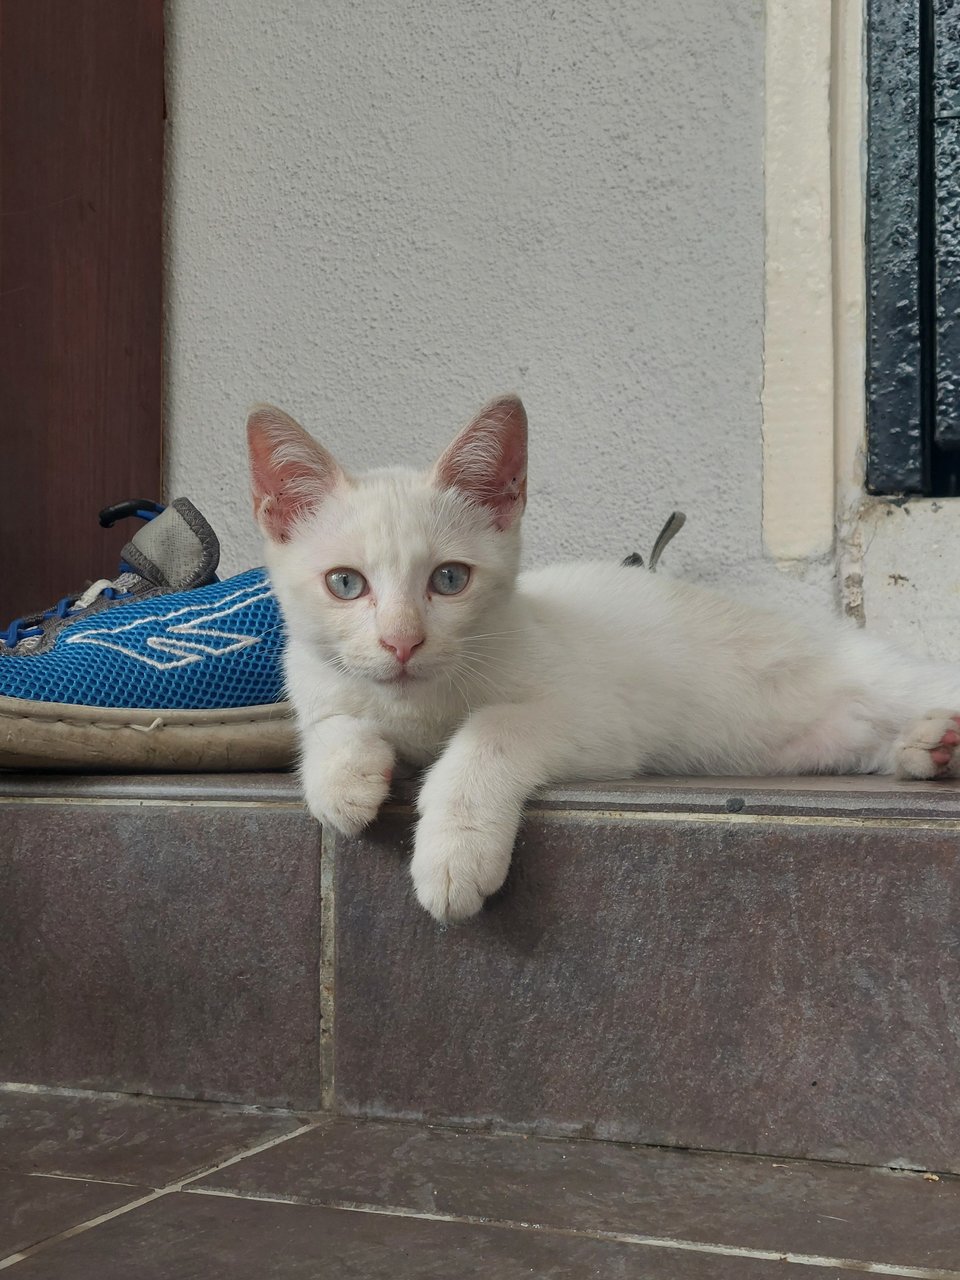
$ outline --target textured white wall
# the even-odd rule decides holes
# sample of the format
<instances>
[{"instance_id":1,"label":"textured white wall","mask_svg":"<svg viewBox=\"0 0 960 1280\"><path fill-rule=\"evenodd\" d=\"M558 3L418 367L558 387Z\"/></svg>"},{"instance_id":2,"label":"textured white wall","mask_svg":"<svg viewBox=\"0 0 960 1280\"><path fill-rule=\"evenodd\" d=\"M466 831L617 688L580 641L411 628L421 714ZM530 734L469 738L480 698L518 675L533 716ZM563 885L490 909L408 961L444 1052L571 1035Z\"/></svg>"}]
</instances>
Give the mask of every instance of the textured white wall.
<instances>
[{"instance_id":1,"label":"textured white wall","mask_svg":"<svg viewBox=\"0 0 960 1280\"><path fill-rule=\"evenodd\" d=\"M219 528L229 571L260 561L249 509L241 429L249 402L273 399L310 427L349 466L429 461L478 404L499 390L516 389L527 403L532 430L527 560L644 550L671 507L684 507L691 521L670 553L670 567L747 582L760 563L763 234L763 5L759 0L469 0L440 4L425 0L229 0L219 4L168 0L169 115L167 493L190 495Z\"/></svg>"}]
</instances>

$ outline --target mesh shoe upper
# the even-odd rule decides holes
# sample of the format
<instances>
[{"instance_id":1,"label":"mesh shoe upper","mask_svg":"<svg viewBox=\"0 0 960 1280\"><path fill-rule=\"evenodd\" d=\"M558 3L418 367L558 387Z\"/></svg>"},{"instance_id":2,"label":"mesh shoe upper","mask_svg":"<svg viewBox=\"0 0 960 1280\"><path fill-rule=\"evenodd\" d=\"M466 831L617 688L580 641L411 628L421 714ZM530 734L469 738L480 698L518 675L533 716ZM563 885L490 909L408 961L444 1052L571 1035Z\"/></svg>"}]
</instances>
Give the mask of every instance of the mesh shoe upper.
<instances>
[{"instance_id":1,"label":"mesh shoe upper","mask_svg":"<svg viewBox=\"0 0 960 1280\"><path fill-rule=\"evenodd\" d=\"M86 616L62 626L44 652L0 656L0 696L89 706L197 710L261 705L282 700L283 695L281 661L283 638L280 612L264 571L258 569L191 591L156 595Z\"/></svg>"},{"instance_id":2,"label":"mesh shoe upper","mask_svg":"<svg viewBox=\"0 0 960 1280\"><path fill-rule=\"evenodd\" d=\"M148 524L124 547L122 574L113 584L97 583L71 604L69 598L54 610L13 624L0 645L0 697L106 708L208 710L256 706L278 702L283 696L281 661L283 634L280 612L264 570L254 569L221 583L215 577L220 548L214 533L189 501L179 499Z\"/></svg>"}]
</instances>

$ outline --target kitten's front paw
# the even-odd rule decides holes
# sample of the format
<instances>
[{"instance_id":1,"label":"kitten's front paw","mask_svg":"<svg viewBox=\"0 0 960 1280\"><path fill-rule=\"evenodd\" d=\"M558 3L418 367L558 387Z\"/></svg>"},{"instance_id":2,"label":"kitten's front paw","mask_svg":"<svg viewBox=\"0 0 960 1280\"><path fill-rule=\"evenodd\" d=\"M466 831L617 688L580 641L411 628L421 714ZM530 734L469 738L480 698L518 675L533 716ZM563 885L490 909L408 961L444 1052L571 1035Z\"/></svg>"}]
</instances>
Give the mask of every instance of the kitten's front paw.
<instances>
[{"instance_id":1,"label":"kitten's front paw","mask_svg":"<svg viewBox=\"0 0 960 1280\"><path fill-rule=\"evenodd\" d=\"M331 825L346 836L356 835L374 820L389 792L395 759L395 752L383 739L371 736L330 751L318 761L305 760L302 770L303 789L308 809L321 824Z\"/></svg>"},{"instance_id":2,"label":"kitten's front paw","mask_svg":"<svg viewBox=\"0 0 960 1280\"><path fill-rule=\"evenodd\" d=\"M505 836L494 828L488 829L459 825L452 818L434 822L427 816L421 819L417 832L411 872L418 901L439 922L448 923L466 919L479 911L485 898L501 887L508 872L512 850L512 836Z\"/></svg>"},{"instance_id":3,"label":"kitten's front paw","mask_svg":"<svg viewBox=\"0 0 960 1280\"><path fill-rule=\"evenodd\" d=\"M929 714L914 724L897 746L897 777L910 779L935 779L960 777L960 712L938 711Z\"/></svg>"}]
</instances>

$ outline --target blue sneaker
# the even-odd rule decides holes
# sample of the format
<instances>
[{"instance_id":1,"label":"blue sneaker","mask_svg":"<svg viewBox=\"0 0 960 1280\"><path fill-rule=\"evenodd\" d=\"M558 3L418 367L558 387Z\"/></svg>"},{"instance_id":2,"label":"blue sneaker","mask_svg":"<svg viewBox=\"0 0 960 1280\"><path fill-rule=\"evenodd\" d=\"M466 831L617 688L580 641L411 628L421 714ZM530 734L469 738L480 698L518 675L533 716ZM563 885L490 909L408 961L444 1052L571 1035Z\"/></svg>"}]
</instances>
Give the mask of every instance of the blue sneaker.
<instances>
[{"instance_id":1,"label":"blue sneaker","mask_svg":"<svg viewBox=\"0 0 960 1280\"><path fill-rule=\"evenodd\" d=\"M0 767L207 771L286 767L294 758L294 732L288 704L283 701L281 616L264 569L254 569L220 582L216 575L220 549L215 533L193 505L181 497L165 509L149 502L124 503L100 513L105 526L130 515L147 521L123 550L118 578L100 581L43 613L16 620L0 636Z\"/></svg>"}]
</instances>

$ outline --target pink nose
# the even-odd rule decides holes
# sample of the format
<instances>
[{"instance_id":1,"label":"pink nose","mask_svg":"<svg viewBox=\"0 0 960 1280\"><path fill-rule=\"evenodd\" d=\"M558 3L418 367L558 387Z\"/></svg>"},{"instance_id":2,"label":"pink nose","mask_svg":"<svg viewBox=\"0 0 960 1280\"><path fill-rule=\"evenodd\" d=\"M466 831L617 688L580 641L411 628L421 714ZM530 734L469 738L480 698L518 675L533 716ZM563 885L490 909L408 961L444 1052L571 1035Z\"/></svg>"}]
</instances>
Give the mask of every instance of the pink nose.
<instances>
[{"instance_id":1,"label":"pink nose","mask_svg":"<svg viewBox=\"0 0 960 1280\"><path fill-rule=\"evenodd\" d=\"M399 662L404 665L408 662L414 651L424 644L424 637L403 636L405 637L382 637L379 641L381 647L393 653Z\"/></svg>"}]
</instances>

